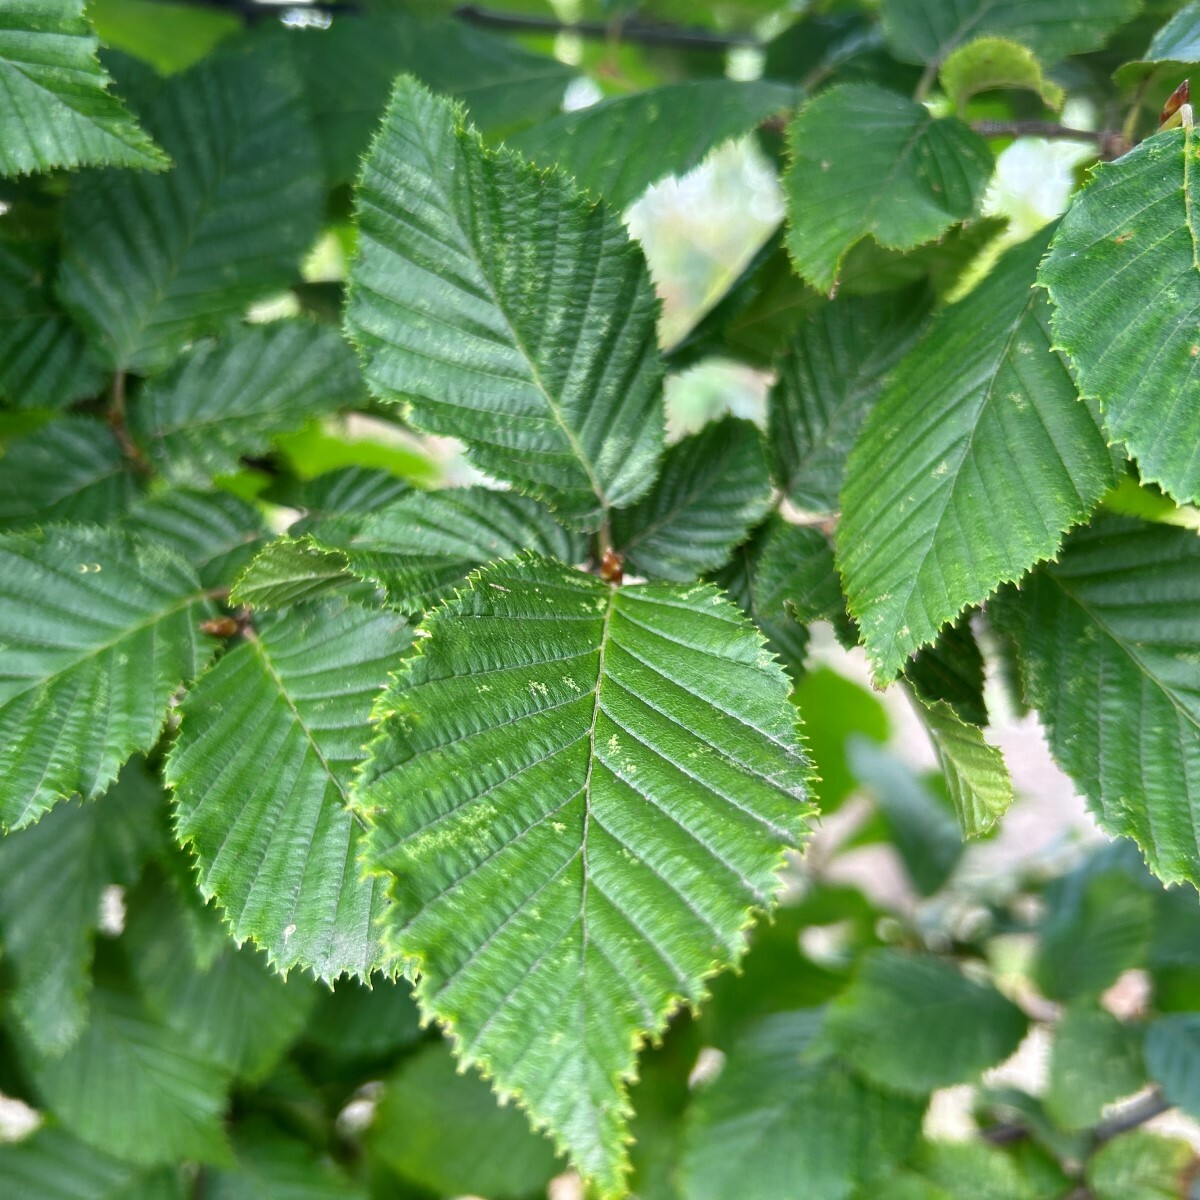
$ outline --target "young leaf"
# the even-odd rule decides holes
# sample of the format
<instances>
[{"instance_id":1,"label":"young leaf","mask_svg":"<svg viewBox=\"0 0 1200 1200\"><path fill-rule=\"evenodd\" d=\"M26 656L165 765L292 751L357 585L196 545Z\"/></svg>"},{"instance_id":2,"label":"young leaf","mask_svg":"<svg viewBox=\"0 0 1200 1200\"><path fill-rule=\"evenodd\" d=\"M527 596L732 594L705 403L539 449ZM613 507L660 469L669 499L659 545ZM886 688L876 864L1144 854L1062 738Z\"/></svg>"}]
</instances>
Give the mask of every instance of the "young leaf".
<instances>
[{"instance_id":1,"label":"young leaf","mask_svg":"<svg viewBox=\"0 0 1200 1200\"><path fill-rule=\"evenodd\" d=\"M91 164L162 170L170 161L139 127L119 98L108 90L111 80L97 58L98 42L84 16L84 0L18 0L0 9L0 176Z\"/></svg>"},{"instance_id":2,"label":"young leaf","mask_svg":"<svg viewBox=\"0 0 1200 1200\"><path fill-rule=\"evenodd\" d=\"M884 1086L919 1095L943 1086L969 1081L980 1072L1013 1054L1028 1028L1024 1013L990 985L967 978L953 963L893 950L881 950L867 956L854 982L828 1016L828 1032L835 1045L864 1075Z\"/></svg>"},{"instance_id":3,"label":"young leaf","mask_svg":"<svg viewBox=\"0 0 1200 1200\"><path fill-rule=\"evenodd\" d=\"M111 429L95 417L71 415L58 418L34 432L0 447L0 530L63 522L107 524L113 522L125 512L137 493L137 485Z\"/></svg>"},{"instance_id":4,"label":"young leaf","mask_svg":"<svg viewBox=\"0 0 1200 1200\"><path fill-rule=\"evenodd\" d=\"M617 211L625 209L652 184L668 176L681 176L698 165L715 146L751 132L764 120L795 105L799 94L794 87L765 81L741 82L725 79L706 79L670 84L604 100L592 106L560 114L506 139L509 146L546 167L561 167L583 189L603 198Z\"/></svg>"},{"instance_id":5,"label":"young leaf","mask_svg":"<svg viewBox=\"0 0 1200 1200\"><path fill-rule=\"evenodd\" d=\"M982 732L976 725L964 722L949 704L941 700L932 702L918 701L918 714L927 728L963 833L967 837L979 837L993 828L1010 806L1014 797L1011 779L1000 750L984 740Z\"/></svg>"},{"instance_id":6,"label":"young leaf","mask_svg":"<svg viewBox=\"0 0 1200 1200\"><path fill-rule=\"evenodd\" d=\"M1139 464L1142 480L1159 484L1180 502L1200 501L1200 377L1200 345L1193 312L1200 303L1200 274L1195 257L1200 228L1193 211L1199 194L1193 175L1197 154L1196 135L1190 127L1153 136L1117 162L1098 167L1063 219L1038 276L1053 300L1052 326L1057 344L1071 357L1082 394L1099 400L1105 427L1113 439L1122 441Z\"/></svg>"},{"instance_id":7,"label":"young leaf","mask_svg":"<svg viewBox=\"0 0 1200 1200\"><path fill-rule=\"evenodd\" d=\"M1049 108L1060 109L1065 99L1064 89L1046 78L1037 57L1026 46L1001 37L985 36L957 47L942 63L939 74L942 87L958 111L962 111L968 101L976 94L996 89L1022 89L1035 92Z\"/></svg>"},{"instance_id":8,"label":"young leaf","mask_svg":"<svg viewBox=\"0 0 1200 1200\"><path fill-rule=\"evenodd\" d=\"M1195 808L1200 799L1200 695L1194 662L1200 651L1200 538L1192 531L1107 516L1069 538L1059 562L1036 570L1019 592L1006 595L996 614L1018 643L1026 699L1040 712L1053 755L1089 800L1100 824L1112 835L1133 837L1154 873L1167 882L1200 881Z\"/></svg>"},{"instance_id":9,"label":"young leaf","mask_svg":"<svg viewBox=\"0 0 1200 1200\"><path fill-rule=\"evenodd\" d=\"M78 793L88 800L105 792L124 760L156 743L175 689L204 666L216 645L198 630L210 610L193 570L169 550L141 545L119 531L68 527L43 533L15 534L0 538L0 641L5 647L0 666L0 823L12 829L31 823L60 800Z\"/></svg>"},{"instance_id":10,"label":"young leaf","mask_svg":"<svg viewBox=\"0 0 1200 1200\"><path fill-rule=\"evenodd\" d=\"M1065 530L1085 519L1116 478L1110 456L1090 410L1080 403L1065 362L1050 349L1048 304L1030 285L1046 240L1045 233L1009 251L993 271L965 299L943 311L895 371L847 463L842 516L837 535L839 562L849 603L880 681L894 677L908 658L965 608L986 599L1001 583L1021 577L1035 562L1055 555Z\"/></svg>"},{"instance_id":11,"label":"young leaf","mask_svg":"<svg viewBox=\"0 0 1200 1200\"><path fill-rule=\"evenodd\" d=\"M803 320L778 363L778 378L769 395L769 441L777 480L794 504L817 513L837 509L845 461L867 413L875 404L891 371L915 342L928 310L924 291L906 290L869 297L845 297L823 304Z\"/></svg>"},{"instance_id":12,"label":"young leaf","mask_svg":"<svg viewBox=\"0 0 1200 1200\"><path fill-rule=\"evenodd\" d=\"M204 483L216 475L236 473L241 456L259 454L266 450L274 436L299 428L308 420L356 400L362 387L353 354L335 330L298 319L257 326L242 326L225 339L204 342L186 354L167 375L148 382L130 406L129 429L162 474L177 482Z\"/></svg>"},{"instance_id":13,"label":"young leaf","mask_svg":"<svg viewBox=\"0 0 1200 1200\"><path fill-rule=\"evenodd\" d=\"M782 847L803 840L806 772L784 675L764 651L760 636L711 585L615 587L547 560L528 558L488 567L426 621L422 653L410 659L376 709L384 724L364 770L357 801L373 822L368 860L393 875L389 944L421 973L417 993L423 1012L450 1028L462 1062L478 1065L554 1134L606 1196L619 1193L627 1167L623 1141L629 1113L625 1092L642 1038L662 1032L668 1013L682 1001L699 1002L707 977L741 957L750 909L771 906Z\"/></svg>"},{"instance_id":14,"label":"young leaf","mask_svg":"<svg viewBox=\"0 0 1200 1200\"><path fill-rule=\"evenodd\" d=\"M320 171L313 137L301 113L296 78L277 57L258 52L218 56L156 86L141 107L145 122L174 157L175 169L162 176L107 172L81 178L71 190L63 216L63 261L58 290L63 300L114 368L143 371L163 368L189 340L244 311L248 304L291 280L317 232L321 208Z\"/></svg>"},{"instance_id":15,"label":"young leaf","mask_svg":"<svg viewBox=\"0 0 1200 1200\"><path fill-rule=\"evenodd\" d=\"M923 1103L881 1090L855 1076L838 1060L814 1052L813 1041L821 1019L819 1010L783 1013L764 1019L735 1044L719 1078L699 1092L688 1115L687 1139L681 1170L683 1194L690 1200L771 1200L794 1193L799 1180L806 1200L844 1200L858 1184L866 1185L907 1154L919 1135Z\"/></svg>"},{"instance_id":16,"label":"young leaf","mask_svg":"<svg viewBox=\"0 0 1200 1200\"><path fill-rule=\"evenodd\" d=\"M1140 1028L1123 1023L1104 1009L1084 1003L1069 1007L1055 1028L1045 1100L1046 1111L1061 1128L1069 1130L1087 1129L1099 1123L1106 1106L1139 1090L1146 1084L1146 1070L1142 1058L1142 1037Z\"/></svg>"},{"instance_id":17,"label":"young leaf","mask_svg":"<svg viewBox=\"0 0 1200 1200\"><path fill-rule=\"evenodd\" d=\"M643 260L614 216L583 198L559 174L546 174L507 151L487 151L459 108L432 95L411 79L401 78L363 171L358 195L359 249L352 271L346 325L362 354L368 383L381 398L410 405L413 423L430 432L462 437L478 466L551 503L574 525L596 529L611 508L636 501L651 484L662 441L661 367L655 340L657 307Z\"/></svg>"},{"instance_id":18,"label":"young leaf","mask_svg":"<svg viewBox=\"0 0 1200 1200\"><path fill-rule=\"evenodd\" d=\"M627 571L647 577L685 582L724 565L734 547L744 541L752 527L766 514L771 498L771 484L762 438L752 423L731 417L712 423L669 449L654 487L636 506L614 513L612 525L613 546L624 555Z\"/></svg>"},{"instance_id":19,"label":"young leaf","mask_svg":"<svg viewBox=\"0 0 1200 1200\"><path fill-rule=\"evenodd\" d=\"M1041 61L1051 64L1069 56L1100 48L1112 30L1135 16L1142 0L948 0L884 0L882 11L884 34L893 53L904 62L937 64L943 61L957 46L983 35L998 35L1026 45Z\"/></svg>"},{"instance_id":20,"label":"young leaf","mask_svg":"<svg viewBox=\"0 0 1200 1200\"><path fill-rule=\"evenodd\" d=\"M128 886L135 881L161 827L162 793L138 764L128 765L117 782L100 800L79 805L61 805L34 826L0 838L0 934L15 980L5 1002L24 1033L41 1053L61 1054L79 1035L85 1022L93 936L99 924L101 895L109 884Z\"/></svg>"},{"instance_id":21,"label":"young leaf","mask_svg":"<svg viewBox=\"0 0 1200 1200\"><path fill-rule=\"evenodd\" d=\"M61 1057L51 1058L25 1054L25 1061L38 1091L69 1130L90 1146L136 1164L147 1166L174 1162L182 1158L218 1163L230 1160L229 1149L221 1119L225 1103L226 1080L213 1064L195 1056L175 1032L153 1020L138 1001L121 991L97 988L92 995L88 1021L80 1039Z\"/></svg>"},{"instance_id":22,"label":"young leaf","mask_svg":"<svg viewBox=\"0 0 1200 1200\"><path fill-rule=\"evenodd\" d=\"M201 893L219 900L236 939L253 938L283 972L300 963L328 981L345 972L365 976L389 963L375 926L384 906L382 883L359 878L361 830L345 807L350 774L362 755L370 706L393 663L410 643L404 620L337 602L291 610L286 618L261 618L256 636L235 647L195 684L181 706L182 725L167 762L166 779L175 791L177 834L196 853Z\"/></svg>"},{"instance_id":23,"label":"young leaf","mask_svg":"<svg viewBox=\"0 0 1200 1200\"><path fill-rule=\"evenodd\" d=\"M351 570L349 556L340 550L325 547L309 536L299 538L283 537L270 542L256 556L237 580L231 593L232 602L259 610L276 609L319 598L331 592L343 591L362 579Z\"/></svg>"},{"instance_id":24,"label":"young leaf","mask_svg":"<svg viewBox=\"0 0 1200 1200\"><path fill-rule=\"evenodd\" d=\"M909 250L935 239L974 212L992 170L992 157L984 140L955 118L935 119L924 106L873 84L847 84L830 89L808 103L788 127L791 161L783 180L789 214L788 248L797 272L818 291L828 292L836 285L842 260L851 247L867 236L889 249Z\"/></svg>"},{"instance_id":25,"label":"young leaf","mask_svg":"<svg viewBox=\"0 0 1200 1200\"><path fill-rule=\"evenodd\" d=\"M460 1074L446 1044L428 1046L410 1059L386 1082L384 1096L370 1132L368 1145L388 1167L402 1177L444 1196L485 1195L496 1200L517 1200L543 1191L552 1176L562 1171L549 1140L530 1131L516 1107L500 1107L487 1085L473 1073Z\"/></svg>"},{"instance_id":26,"label":"young leaf","mask_svg":"<svg viewBox=\"0 0 1200 1200\"><path fill-rule=\"evenodd\" d=\"M0 394L19 408L58 408L99 392L105 379L99 362L86 344L82 332L64 313L53 296L54 250L47 240L30 237L19 225L10 231L11 217L0 220Z\"/></svg>"}]
</instances>

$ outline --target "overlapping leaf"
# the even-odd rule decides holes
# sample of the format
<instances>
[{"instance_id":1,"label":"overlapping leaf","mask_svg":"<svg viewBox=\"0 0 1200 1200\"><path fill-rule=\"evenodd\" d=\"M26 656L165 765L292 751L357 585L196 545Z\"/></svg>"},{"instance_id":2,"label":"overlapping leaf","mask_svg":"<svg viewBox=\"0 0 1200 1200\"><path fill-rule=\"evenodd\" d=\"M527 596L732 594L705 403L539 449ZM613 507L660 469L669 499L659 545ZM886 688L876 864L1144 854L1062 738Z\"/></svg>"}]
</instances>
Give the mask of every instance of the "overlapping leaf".
<instances>
[{"instance_id":1,"label":"overlapping leaf","mask_svg":"<svg viewBox=\"0 0 1200 1200\"><path fill-rule=\"evenodd\" d=\"M967 101L976 94L996 89L1023 89L1035 92L1051 108L1061 108L1066 95L1061 87L1047 79L1037 58L1028 47L1003 37L985 36L961 45L947 56L940 69L939 76L942 87L958 111L962 111Z\"/></svg>"},{"instance_id":2,"label":"overlapping leaf","mask_svg":"<svg viewBox=\"0 0 1200 1200\"><path fill-rule=\"evenodd\" d=\"M1193 531L1107 517L1071 536L1058 563L1040 569L1003 605L1002 616L1019 644L1026 699L1039 710L1053 754L1091 803L1098 820L1109 833L1134 837L1152 869L1163 881L1199 880L1200 835L1195 814L1200 798L1200 686L1195 664L1200 650L1200 539Z\"/></svg>"},{"instance_id":3,"label":"overlapping leaf","mask_svg":"<svg viewBox=\"0 0 1200 1200\"><path fill-rule=\"evenodd\" d=\"M225 339L203 343L187 354L165 377L150 381L139 393L129 413L130 430L157 468L172 480L193 483L238 470L240 456L258 454L267 448L273 436L301 427L305 421L356 400L361 387L353 354L334 329L296 320L240 328Z\"/></svg>"},{"instance_id":4,"label":"overlapping leaf","mask_svg":"<svg viewBox=\"0 0 1200 1200\"><path fill-rule=\"evenodd\" d=\"M382 882L361 879L359 865L361 830L345 806L351 773L362 754L371 704L410 638L402 618L334 601L259 622L256 636L233 648L192 687L182 706L182 725L165 773L175 792L177 833L196 855L201 893L218 899L236 939L253 938L282 971L300 963L327 980L345 972L364 976L387 963L375 925L384 908Z\"/></svg>"},{"instance_id":5,"label":"overlapping leaf","mask_svg":"<svg viewBox=\"0 0 1200 1200\"><path fill-rule=\"evenodd\" d=\"M390 942L419 972L418 1001L453 1032L461 1061L481 1065L504 1095L517 1095L537 1123L549 1126L573 1160L607 1194L618 1193L625 1170L626 1087L642 1036L660 1030L675 1004L700 999L707 976L740 957L750 907L771 905L781 847L803 837L807 767L797 742L786 680L749 624L710 585L613 587L556 563L528 558L489 567L425 622L428 638L377 706L384 725L365 768L357 800L374 823L369 856L374 867L393 873Z\"/></svg>"},{"instance_id":6,"label":"overlapping leaf","mask_svg":"<svg viewBox=\"0 0 1200 1200\"><path fill-rule=\"evenodd\" d=\"M856 1077L841 1061L812 1051L821 1013L801 1010L767 1018L736 1043L719 1078L700 1092L688 1117L687 1139L681 1170L683 1196L688 1200L720 1200L735 1195L746 1200L771 1200L794 1193L800 1180L806 1200L845 1200L858 1184L867 1184L908 1153L920 1130L923 1103L879 1089Z\"/></svg>"},{"instance_id":7,"label":"overlapping leaf","mask_svg":"<svg viewBox=\"0 0 1200 1200\"><path fill-rule=\"evenodd\" d=\"M924 106L873 84L848 84L830 89L808 103L788 128L791 161L783 180L789 213L788 250L798 273L819 291L829 291L837 281L842 260L851 247L867 236L888 249L908 250L934 240L974 212L991 172L992 160L984 140L955 118L934 118Z\"/></svg>"},{"instance_id":8,"label":"overlapping leaf","mask_svg":"<svg viewBox=\"0 0 1200 1200\"><path fill-rule=\"evenodd\" d=\"M183 1200L182 1182L174 1169L147 1169L121 1161L92 1148L61 1129L43 1127L29 1138L19 1142L0 1144L0 1175L17 1196L35 1197L39 1200Z\"/></svg>"},{"instance_id":9,"label":"overlapping leaf","mask_svg":"<svg viewBox=\"0 0 1200 1200\"><path fill-rule=\"evenodd\" d=\"M1062 1128L1070 1130L1083 1129L1098 1124L1107 1105L1142 1088L1146 1082L1146 1069L1143 1063L1141 1029L1134 1025L1123 1023L1106 1010L1086 1004L1069 1007L1056 1027L1052 1049L1045 1102L1048 1113Z\"/></svg>"},{"instance_id":10,"label":"overlapping leaf","mask_svg":"<svg viewBox=\"0 0 1200 1200\"><path fill-rule=\"evenodd\" d=\"M839 561L849 603L879 679L891 679L914 653L966 607L983 601L1003 582L1019 578L1038 561L1056 554L1064 530L1085 519L1115 478L1110 455L1090 410L1079 400L1064 360L1050 349L1048 304L1030 284L1047 238L1041 235L1010 251L987 278L963 300L944 311L897 368L848 461L837 540Z\"/></svg>"},{"instance_id":11,"label":"overlapping leaf","mask_svg":"<svg viewBox=\"0 0 1200 1200\"><path fill-rule=\"evenodd\" d=\"M939 63L960 44L982 35L998 35L1024 44L1046 63L1053 63L1068 56L1099 48L1113 29L1136 15L1141 0L883 0L883 32L893 53L902 60L917 63Z\"/></svg>"},{"instance_id":12,"label":"overlapping leaf","mask_svg":"<svg viewBox=\"0 0 1200 1200\"><path fill-rule=\"evenodd\" d=\"M802 508L818 512L837 509L845 461L865 417L879 397L888 375L916 340L927 311L926 293L910 289L878 296L840 298L820 306L803 320L778 362L778 377L769 397L769 440L777 480L790 499Z\"/></svg>"},{"instance_id":13,"label":"overlapping leaf","mask_svg":"<svg viewBox=\"0 0 1200 1200\"><path fill-rule=\"evenodd\" d=\"M362 354L368 381L378 396L410 405L413 422L431 432L463 437L478 466L548 500L579 527L598 527L610 508L634 502L648 488L660 450L663 426L655 327L657 308L643 260L612 213L581 198L561 175L543 173L507 151L489 151L463 123L462 111L409 79L400 80L358 188L359 250L352 272L346 327Z\"/></svg>"},{"instance_id":14,"label":"overlapping leaf","mask_svg":"<svg viewBox=\"0 0 1200 1200\"><path fill-rule=\"evenodd\" d=\"M96 418L73 414L53 421L27 436L15 439L0 449L0 530L63 522L106 524L123 515L137 493L137 485L119 445L109 428Z\"/></svg>"},{"instance_id":15,"label":"overlapping leaf","mask_svg":"<svg viewBox=\"0 0 1200 1200\"><path fill-rule=\"evenodd\" d=\"M218 56L151 88L140 108L146 124L173 156L175 168L160 176L109 171L81 178L70 192L63 219L64 246L59 294L113 367L142 370L163 368L191 338L213 329L270 290L288 284L317 233L321 209L321 177L315 142L299 107L299 88L293 73L277 57L260 52Z\"/></svg>"},{"instance_id":16,"label":"overlapping leaf","mask_svg":"<svg viewBox=\"0 0 1200 1200\"><path fill-rule=\"evenodd\" d=\"M158 739L173 691L202 667L216 645L198 630L210 610L194 571L171 551L141 544L114 530L66 528L42 533L12 534L0 539L0 682L0 823L12 829L32 822L59 800L77 793L88 799L100 795L115 778L120 765L135 751L148 751Z\"/></svg>"},{"instance_id":17,"label":"overlapping leaf","mask_svg":"<svg viewBox=\"0 0 1200 1200\"><path fill-rule=\"evenodd\" d=\"M608 99L589 107L561 114L507 139L509 145L543 166L563 168L584 189L603 197L619 211L637 199L652 183L671 175L682 175L699 164L710 150L730 139L749 133L764 120L796 104L797 89L768 81L738 82L722 78L670 84Z\"/></svg>"},{"instance_id":18,"label":"overlapping leaf","mask_svg":"<svg viewBox=\"0 0 1200 1200\"><path fill-rule=\"evenodd\" d=\"M13 0L0 10L0 176L84 165L161 169L169 163L166 157L142 131L119 98L109 90L110 78L97 59L98 42L85 17L83 0Z\"/></svg>"},{"instance_id":19,"label":"overlapping leaf","mask_svg":"<svg viewBox=\"0 0 1200 1200\"><path fill-rule=\"evenodd\" d=\"M1168 70L1174 68L1182 71L1188 66L1200 61L1200 3L1190 3L1183 6L1154 36L1145 54L1137 61L1123 65L1114 77L1123 85L1149 76L1159 69Z\"/></svg>"},{"instance_id":20,"label":"overlapping leaf","mask_svg":"<svg viewBox=\"0 0 1200 1200\"><path fill-rule=\"evenodd\" d=\"M1071 357L1082 394L1099 400L1105 428L1137 459L1143 480L1158 483L1181 502L1200 500L1200 341L1194 314L1200 302L1200 269L1196 258L1200 226L1194 210L1200 191L1196 178L1198 147L1194 130L1172 130L1149 139L1119 161L1099 167L1062 220L1038 276L1054 303L1052 326L1057 344Z\"/></svg>"},{"instance_id":21,"label":"overlapping leaf","mask_svg":"<svg viewBox=\"0 0 1200 1200\"><path fill-rule=\"evenodd\" d=\"M771 500L771 482L761 436L751 422L728 417L675 444L666 454L660 475L653 488L636 506L615 513L612 525L613 545L624 557L631 573L659 579L687 581L725 564L733 548L745 540L751 528L765 515Z\"/></svg>"}]
</instances>

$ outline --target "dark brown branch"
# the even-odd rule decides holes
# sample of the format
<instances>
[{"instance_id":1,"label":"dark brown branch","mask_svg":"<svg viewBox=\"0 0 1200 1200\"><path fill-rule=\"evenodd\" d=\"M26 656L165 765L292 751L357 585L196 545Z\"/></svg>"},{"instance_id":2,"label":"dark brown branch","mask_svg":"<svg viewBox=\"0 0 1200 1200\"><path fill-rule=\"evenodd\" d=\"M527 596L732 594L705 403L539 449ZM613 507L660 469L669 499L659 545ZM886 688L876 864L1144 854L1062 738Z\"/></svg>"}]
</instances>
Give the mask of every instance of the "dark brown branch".
<instances>
[{"instance_id":1,"label":"dark brown branch","mask_svg":"<svg viewBox=\"0 0 1200 1200\"><path fill-rule=\"evenodd\" d=\"M1157 1089L1138 1100L1133 1102L1096 1127L1093 1135L1095 1144L1099 1145L1121 1134L1136 1128L1167 1111L1172 1107Z\"/></svg>"},{"instance_id":2,"label":"dark brown branch","mask_svg":"<svg viewBox=\"0 0 1200 1200\"><path fill-rule=\"evenodd\" d=\"M1131 149L1121 131L1108 129L1098 130L1084 130L1055 122L1029 119L1025 120L980 120L972 123L971 129L985 137L1007 137L1033 136L1051 139L1065 139L1095 142L1102 158L1109 159L1115 158Z\"/></svg>"}]
</instances>

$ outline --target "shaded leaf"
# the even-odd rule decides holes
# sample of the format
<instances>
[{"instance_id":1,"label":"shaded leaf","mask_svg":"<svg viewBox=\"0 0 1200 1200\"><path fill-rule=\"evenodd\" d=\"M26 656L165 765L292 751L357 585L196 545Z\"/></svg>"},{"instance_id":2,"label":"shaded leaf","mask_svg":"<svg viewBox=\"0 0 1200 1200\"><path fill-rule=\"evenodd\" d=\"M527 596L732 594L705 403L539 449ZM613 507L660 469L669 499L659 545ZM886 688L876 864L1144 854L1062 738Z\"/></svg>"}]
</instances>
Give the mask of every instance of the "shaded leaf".
<instances>
[{"instance_id":1,"label":"shaded leaf","mask_svg":"<svg viewBox=\"0 0 1200 1200\"><path fill-rule=\"evenodd\" d=\"M984 697L984 661L967 616L955 624L944 628L935 642L921 650L907 665L904 676L919 698L928 703L944 701L962 721L982 727L989 723Z\"/></svg>"},{"instance_id":2,"label":"shaded leaf","mask_svg":"<svg viewBox=\"0 0 1200 1200\"><path fill-rule=\"evenodd\" d=\"M1194 1176L1195 1155L1189 1143L1181 1138L1164 1137L1144 1130L1134 1130L1110 1141L1100 1148L1087 1164L1087 1182L1097 1200L1175 1200Z\"/></svg>"},{"instance_id":3,"label":"shaded leaf","mask_svg":"<svg viewBox=\"0 0 1200 1200\"><path fill-rule=\"evenodd\" d=\"M1045 77L1041 64L1028 47L1002 37L984 36L959 46L948 55L940 68L939 77L942 87L959 112L975 94L997 89L1020 89L1034 91L1049 108L1060 109L1066 97L1063 89Z\"/></svg>"},{"instance_id":4,"label":"shaded leaf","mask_svg":"<svg viewBox=\"0 0 1200 1200\"><path fill-rule=\"evenodd\" d=\"M1045 1103L1047 1113L1065 1130L1083 1130L1099 1123L1106 1105L1141 1089L1146 1084L1146 1066L1142 1063L1142 1030L1121 1022L1106 1010L1086 1004L1070 1006L1056 1025L1051 1052Z\"/></svg>"},{"instance_id":5,"label":"shaded leaf","mask_svg":"<svg viewBox=\"0 0 1200 1200\"><path fill-rule=\"evenodd\" d=\"M1167 1101L1194 1118L1200 1113L1200 1015L1193 1013L1176 1013L1157 1017L1147 1028L1145 1042L1145 1066L1150 1076L1160 1087Z\"/></svg>"}]
</instances>

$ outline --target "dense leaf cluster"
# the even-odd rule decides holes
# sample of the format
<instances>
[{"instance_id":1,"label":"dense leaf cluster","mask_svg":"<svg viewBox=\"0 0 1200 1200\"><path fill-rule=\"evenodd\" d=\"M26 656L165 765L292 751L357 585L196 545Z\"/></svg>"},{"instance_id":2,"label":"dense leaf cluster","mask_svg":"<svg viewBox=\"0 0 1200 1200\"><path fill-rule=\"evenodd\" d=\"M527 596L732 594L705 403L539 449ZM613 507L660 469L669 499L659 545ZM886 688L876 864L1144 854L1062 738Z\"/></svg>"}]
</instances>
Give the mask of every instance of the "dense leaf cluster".
<instances>
[{"instance_id":1,"label":"dense leaf cluster","mask_svg":"<svg viewBox=\"0 0 1200 1200\"><path fill-rule=\"evenodd\" d=\"M1200 325L1200 150L1189 104L1156 112L1200 53L1200 7L1126 0L894 0L858 5L603 3L572 30L532 2L505 16L429 5L288 13L95 0L15 0L0 14L0 1090L42 1111L41 1128L0 1148L0 1191L19 1197L528 1196L568 1169L595 1195L659 1200L1173 1196L1196 1171L1189 1145L1134 1128L1167 1106L1200 1118ZM630 203L732 139L747 138L779 181L787 218L671 348L660 345L661 291L621 215ZM1040 864L984 886L966 868L963 839L993 833L1015 793L988 719L998 704L1036 709L1053 755L1114 840L1064 869ZM1094 165L1060 219L1007 226L988 196L1005 139L1030 131L1084 142ZM720 358L769 375L761 421L727 414L676 438L665 396L688 368ZM868 808L855 837L891 845L904 902L840 884L809 836L853 792ZM814 662L812 638L864 649L876 686L893 685L927 731L937 775L917 776L882 748L889 718L870 693ZM930 1097L967 1083L979 1137L938 1139ZM1052 1043L1044 1080L996 1071L1034 1032Z\"/></svg>"}]
</instances>

